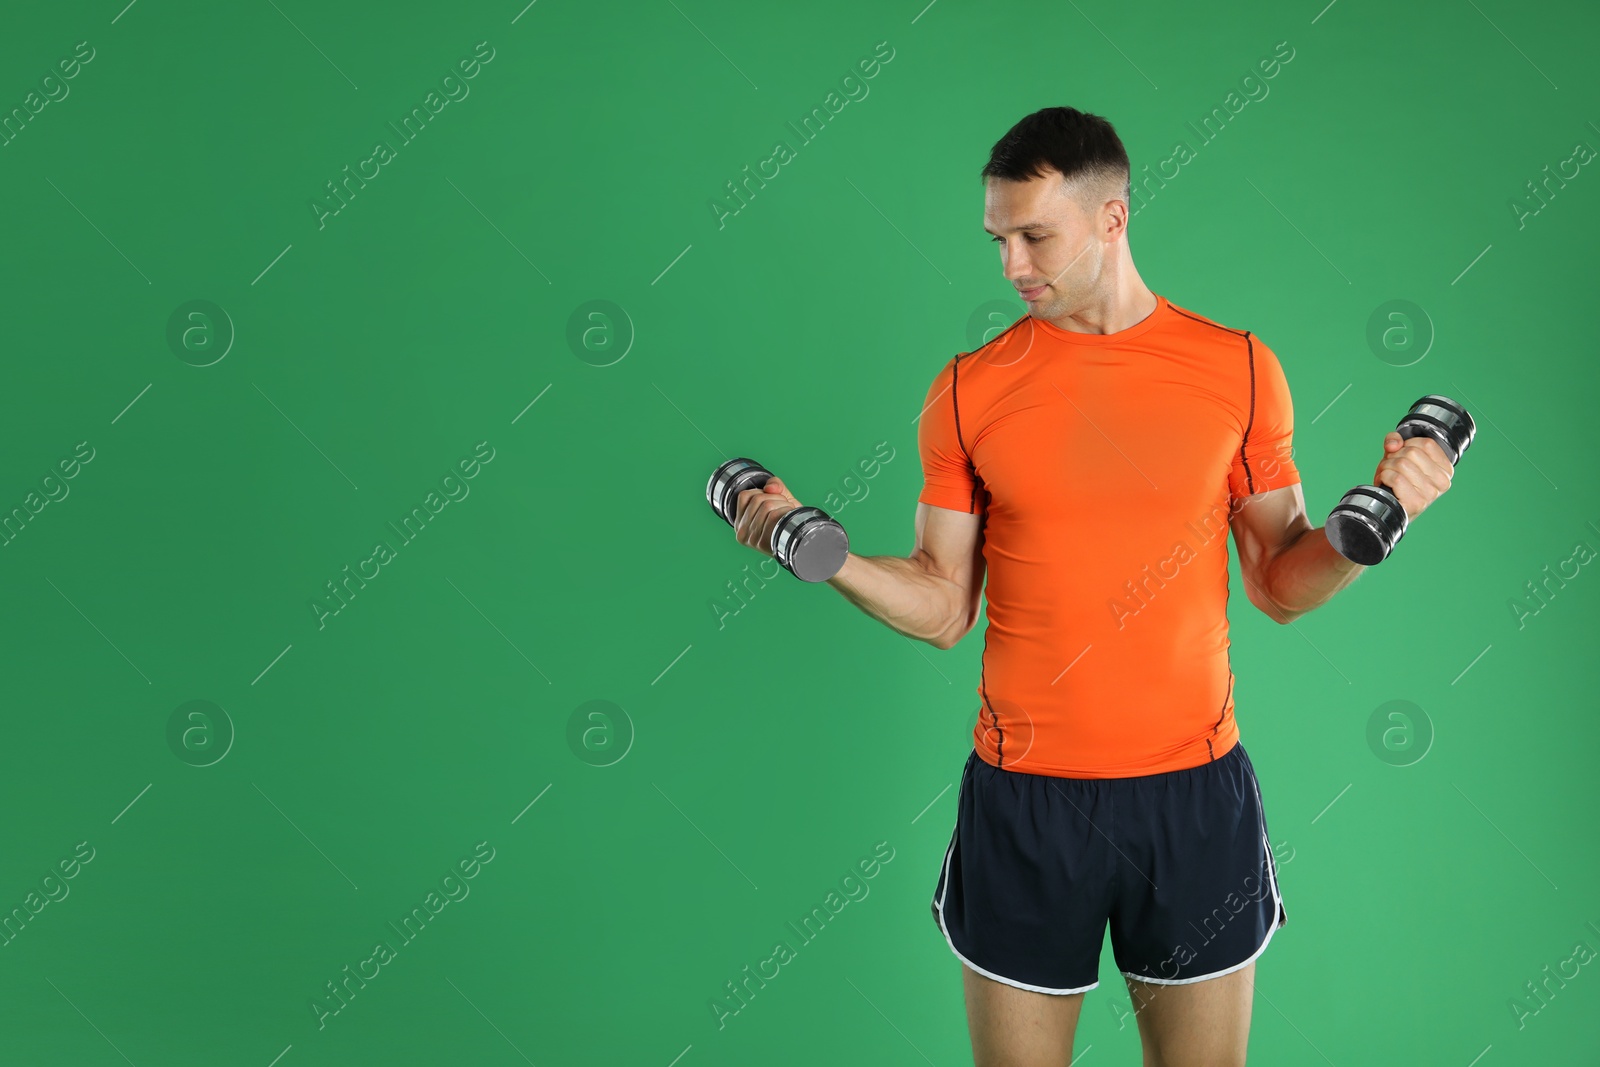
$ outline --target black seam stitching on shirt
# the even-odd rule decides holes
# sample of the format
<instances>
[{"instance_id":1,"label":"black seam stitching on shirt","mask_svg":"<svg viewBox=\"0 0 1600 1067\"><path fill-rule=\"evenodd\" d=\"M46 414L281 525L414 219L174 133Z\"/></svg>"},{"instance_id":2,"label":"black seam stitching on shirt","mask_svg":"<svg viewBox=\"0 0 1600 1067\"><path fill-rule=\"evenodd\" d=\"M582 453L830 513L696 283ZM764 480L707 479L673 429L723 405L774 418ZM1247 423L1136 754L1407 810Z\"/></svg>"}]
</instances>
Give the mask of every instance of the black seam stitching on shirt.
<instances>
[{"instance_id":1,"label":"black seam stitching on shirt","mask_svg":"<svg viewBox=\"0 0 1600 1067\"><path fill-rule=\"evenodd\" d=\"M1224 699L1219 710L1219 717L1213 728L1213 736L1217 733L1226 714L1228 702L1231 696L1231 689L1234 682L1234 676L1231 670L1231 645L1227 652L1228 683ZM1224 617L1226 617L1228 601L1231 596L1231 582L1225 593L1225 600Z\"/></svg>"},{"instance_id":2,"label":"black seam stitching on shirt","mask_svg":"<svg viewBox=\"0 0 1600 1067\"><path fill-rule=\"evenodd\" d=\"M1185 312L1170 304L1169 301L1169 308L1176 313L1182 316L1209 326L1223 330L1237 336L1245 335L1249 331L1244 331L1236 330L1196 316L1192 314Z\"/></svg>"},{"instance_id":3,"label":"black seam stitching on shirt","mask_svg":"<svg viewBox=\"0 0 1600 1067\"><path fill-rule=\"evenodd\" d=\"M956 430L959 444L967 461L971 464L971 458L967 451L961 432L959 415L958 382L960 355L958 355L952 363L952 381L951 390Z\"/></svg>"},{"instance_id":4,"label":"black seam stitching on shirt","mask_svg":"<svg viewBox=\"0 0 1600 1067\"><path fill-rule=\"evenodd\" d=\"M1253 477L1245 450L1253 424L1256 394L1256 386L1253 353L1253 341L1248 331L1245 331L1244 336L1246 340L1249 359L1250 397L1249 416L1240 447L1240 455L1246 475L1248 493L1254 495Z\"/></svg>"},{"instance_id":5,"label":"black seam stitching on shirt","mask_svg":"<svg viewBox=\"0 0 1600 1067\"><path fill-rule=\"evenodd\" d=\"M959 445L968 464L969 470L974 476L972 489L969 498L969 514L976 514L978 510L977 503L979 488L975 466L962 437L959 413L958 388L958 377L961 357L959 353L952 363L952 376L951 391L956 431Z\"/></svg>"},{"instance_id":6,"label":"black seam stitching on shirt","mask_svg":"<svg viewBox=\"0 0 1600 1067\"><path fill-rule=\"evenodd\" d=\"M1031 318L1030 313L1024 313L1001 333L982 345L970 352L958 354L958 360L961 356L974 354L992 346L1000 341L1024 322Z\"/></svg>"},{"instance_id":7,"label":"black seam stitching on shirt","mask_svg":"<svg viewBox=\"0 0 1600 1067\"><path fill-rule=\"evenodd\" d=\"M1169 308L1181 316L1244 338L1247 342L1251 391L1249 412L1247 424L1240 448L1240 457L1245 471L1248 495L1254 495L1253 478L1245 448L1253 423L1255 404L1255 376L1253 354L1253 340L1249 330L1237 330L1203 319L1172 306L1169 301Z\"/></svg>"},{"instance_id":8,"label":"black seam stitching on shirt","mask_svg":"<svg viewBox=\"0 0 1600 1067\"><path fill-rule=\"evenodd\" d=\"M988 701L986 690L984 662L987 656L988 631L986 627L984 637L984 648L983 655L980 661L980 694L984 707L988 708L994 728L999 738L996 744L997 758L996 768L1003 769L1003 755L1004 731L999 722L998 715Z\"/></svg>"}]
</instances>

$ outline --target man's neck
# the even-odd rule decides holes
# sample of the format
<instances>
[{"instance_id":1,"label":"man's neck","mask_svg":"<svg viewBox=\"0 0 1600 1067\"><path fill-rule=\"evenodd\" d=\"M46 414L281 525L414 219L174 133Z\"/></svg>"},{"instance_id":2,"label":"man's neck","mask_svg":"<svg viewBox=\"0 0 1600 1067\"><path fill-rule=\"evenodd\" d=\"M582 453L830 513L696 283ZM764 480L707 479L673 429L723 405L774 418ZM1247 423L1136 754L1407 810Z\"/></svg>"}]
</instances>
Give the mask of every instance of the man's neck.
<instances>
[{"instance_id":1,"label":"man's neck","mask_svg":"<svg viewBox=\"0 0 1600 1067\"><path fill-rule=\"evenodd\" d=\"M1096 302L1072 314L1048 321L1064 331L1095 334L1116 333L1136 325L1155 311L1158 306L1157 297L1139 280L1135 278L1135 284L1122 293L1117 293L1102 302Z\"/></svg>"}]
</instances>

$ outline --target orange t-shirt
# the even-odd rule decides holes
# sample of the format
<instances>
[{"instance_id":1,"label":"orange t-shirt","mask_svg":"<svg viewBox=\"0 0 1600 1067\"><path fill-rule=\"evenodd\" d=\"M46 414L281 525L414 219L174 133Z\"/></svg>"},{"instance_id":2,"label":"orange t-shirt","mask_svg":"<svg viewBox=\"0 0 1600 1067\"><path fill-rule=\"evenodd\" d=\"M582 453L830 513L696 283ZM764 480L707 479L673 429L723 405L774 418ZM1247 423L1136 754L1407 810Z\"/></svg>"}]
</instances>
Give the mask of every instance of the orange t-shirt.
<instances>
[{"instance_id":1,"label":"orange t-shirt","mask_svg":"<svg viewBox=\"0 0 1600 1067\"><path fill-rule=\"evenodd\" d=\"M1292 405L1287 382L1275 354L1251 333L1222 326L1157 296L1155 312L1127 329L1108 334L1073 333L1027 314L980 349L953 357L932 381L917 432L925 483L918 501L966 513L986 513L982 548L987 568L987 619L974 747L990 765L1021 772L1076 778L1129 777L1192 767L1223 756L1237 741L1227 620L1229 520L1246 497L1299 482L1292 458Z\"/></svg>"}]
</instances>

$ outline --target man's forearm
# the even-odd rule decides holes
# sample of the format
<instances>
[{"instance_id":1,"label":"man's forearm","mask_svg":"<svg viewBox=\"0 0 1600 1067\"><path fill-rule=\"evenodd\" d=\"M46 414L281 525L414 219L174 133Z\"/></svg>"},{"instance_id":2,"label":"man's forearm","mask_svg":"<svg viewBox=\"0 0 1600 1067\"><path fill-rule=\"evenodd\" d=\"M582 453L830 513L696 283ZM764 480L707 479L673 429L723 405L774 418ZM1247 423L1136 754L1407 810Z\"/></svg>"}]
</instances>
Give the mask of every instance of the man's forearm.
<instances>
[{"instance_id":1,"label":"man's forearm","mask_svg":"<svg viewBox=\"0 0 1600 1067\"><path fill-rule=\"evenodd\" d=\"M864 557L848 552L845 564L827 583L864 612L905 636L937 645L955 624L952 607L956 594L955 583L936 577L914 559L891 556Z\"/></svg>"},{"instance_id":2,"label":"man's forearm","mask_svg":"<svg viewBox=\"0 0 1600 1067\"><path fill-rule=\"evenodd\" d=\"M1333 595L1353 582L1366 568L1345 558L1329 543L1323 526L1304 531L1289 547L1277 553L1265 573L1265 594L1288 622L1326 603Z\"/></svg>"}]
</instances>

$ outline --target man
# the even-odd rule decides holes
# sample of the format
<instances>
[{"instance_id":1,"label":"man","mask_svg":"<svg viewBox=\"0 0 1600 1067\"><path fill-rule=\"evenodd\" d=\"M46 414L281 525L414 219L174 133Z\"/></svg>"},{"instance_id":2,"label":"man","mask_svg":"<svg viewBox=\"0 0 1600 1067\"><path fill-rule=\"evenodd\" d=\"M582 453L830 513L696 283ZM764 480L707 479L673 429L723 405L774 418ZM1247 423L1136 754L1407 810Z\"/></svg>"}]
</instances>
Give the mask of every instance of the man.
<instances>
[{"instance_id":1,"label":"man","mask_svg":"<svg viewBox=\"0 0 1600 1067\"><path fill-rule=\"evenodd\" d=\"M917 433L924 473L910 558L849 556L830 584L858 607L903 634L949 650L975 625L985 591L988 612L974 743L961 779L956 824L932 897L933 918L962 965L969 1029L976 1065L1067 1064L1084 993L1097 985L1105 926L1133 1001L1147 1067L1244 1064L1256 961L1286 917L1257 779L1238 734L1228 649L1228 528L1233 532L1248 601L1285 624L1326 602L1360 574L1308 520L1292 452L1293 406L1276 354L1250 331L1223 326L1150 291L1133 265L1128 240L1129 158L1106 119L1057 106L1028 115L995 144L986 167L984 228L999 245L1003 270L1029 311L979 350L950 358L931 383ZM1387 434L1373 481L1393 491L1412 520L1448 488L1454 469L1434 440ZM735 528L739 542L768 554L776 521L801 503L775 478L740 495Z\"/></svg>"}]
</instances>

